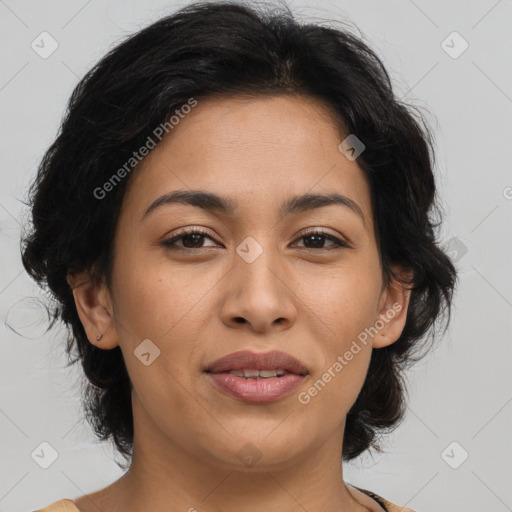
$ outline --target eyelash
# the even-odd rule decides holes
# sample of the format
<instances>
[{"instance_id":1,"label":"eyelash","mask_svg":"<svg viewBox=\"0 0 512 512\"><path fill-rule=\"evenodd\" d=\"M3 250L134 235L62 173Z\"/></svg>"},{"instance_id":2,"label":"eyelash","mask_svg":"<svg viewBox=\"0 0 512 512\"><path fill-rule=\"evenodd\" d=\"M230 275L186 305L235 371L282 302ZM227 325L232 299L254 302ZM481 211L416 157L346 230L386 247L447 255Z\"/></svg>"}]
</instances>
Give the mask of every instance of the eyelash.
<instances>
[{"instance_id":1,"label":"eyelash","mask_svg":"<svg viewBox=\"0 0 512 512\"><path fill-rule=\"evenodd\" d=\"M187 251L192 252L200 250L205 248L185 248L176 246L175 243L190 235L195 234L201 235L215 241L209 232L207 232L198 228L185 228L182 232L175 236L162 242L163 245L170 249L175 250ZM316 252L319 251L338 250L344 248L350 248L350 246L345 242L321 229L313 229L301 235L297 240L317 235L320 235L335 243L334 245L327 248L321 248L317 249L313 248L303 248L307 251L312 251Z\"/></svg>"}]
</instances>

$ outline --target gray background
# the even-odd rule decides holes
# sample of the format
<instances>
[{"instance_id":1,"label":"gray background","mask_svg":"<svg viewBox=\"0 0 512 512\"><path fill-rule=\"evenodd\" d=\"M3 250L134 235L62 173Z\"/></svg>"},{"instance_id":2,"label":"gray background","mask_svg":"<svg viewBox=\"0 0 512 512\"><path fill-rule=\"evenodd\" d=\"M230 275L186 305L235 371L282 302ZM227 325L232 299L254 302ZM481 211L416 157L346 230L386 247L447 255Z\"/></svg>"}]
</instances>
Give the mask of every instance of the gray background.
<instances>
[{"instance_id":1,"label":"gray background","mask_svg":"<svg viewBox=\"0 0 512 512\"><path fill-rule=\"evenodd\" d=\"M397 95L428 110L427 118L436 132L438 185L446 216L440 238L456 261L460 277L451 326L434 352L408 373L410 404L407 420L387 439L385 455L364 456L345 466L345 480L420 512L512 511L512 434L511 331L512 192L510 115L512 111L511 54L512 1L352 1L288 2L298 18L347 20L355 23L389 69ZM75 84L96 61L125 36L188 2L116 0L0 1L1 78L0 229L1 256L0 275L0 434L0 511L26 511L102 488L123 474L113 461L114 453L108 445L93 442L93 433L81 417L79 396L81 374L78 368L65 368L63 327L45 333L46 317L33 297L42 295L23 270L19 253L20 225L27 213L21 202L42 155L55 136L68 98ZM45 60L31 48L45 30L58 42L58 49ZM46 470L35 462L43 441L54 447L59 458ZM470 46L459 56L465 40Z\"/></svg>"}]
</instances>

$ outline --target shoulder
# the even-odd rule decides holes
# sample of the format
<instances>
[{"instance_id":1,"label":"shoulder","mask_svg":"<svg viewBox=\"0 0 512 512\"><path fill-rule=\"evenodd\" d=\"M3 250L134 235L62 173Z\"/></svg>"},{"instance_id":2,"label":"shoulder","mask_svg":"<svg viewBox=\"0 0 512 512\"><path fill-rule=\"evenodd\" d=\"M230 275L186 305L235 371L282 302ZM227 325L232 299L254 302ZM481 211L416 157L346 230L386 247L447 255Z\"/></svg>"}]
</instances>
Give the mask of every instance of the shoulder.
<instances>
[{"instance_id":1,"label":"shoulder","mask_svg":"<svg viewBox=\"0 0 512 512\"><path fill-rule=\"evenodd\" d=\"M402 507L391 502L382 497L379 496L372 493L373 496L375 496L380 499L386 508L387 512L414 512L414 510L407 507Z\"/></svg>"},{"instance_id":2,"label":"shoulder","mask_svg":"<svg viewBox=\"0 0 512 512\"><path fill-rule=\"evenodd\" d=\"M62 499L55 502L41 509L36 510L33 512L81 512L76 506L72 500L68 499Z\"/></svg>"},{"instance_id":3,"label":"shoulder","mask_svg":"<svg viewBox=\"0 0 512 512\"><path fill-rule=\"evenodd\" d=\"M402 507L393 503L381 496L369 490L354 486L350 486L356 489L375 500L386 512L414 512L414 510L406 507Z\"/></svg>"}]
</instances>

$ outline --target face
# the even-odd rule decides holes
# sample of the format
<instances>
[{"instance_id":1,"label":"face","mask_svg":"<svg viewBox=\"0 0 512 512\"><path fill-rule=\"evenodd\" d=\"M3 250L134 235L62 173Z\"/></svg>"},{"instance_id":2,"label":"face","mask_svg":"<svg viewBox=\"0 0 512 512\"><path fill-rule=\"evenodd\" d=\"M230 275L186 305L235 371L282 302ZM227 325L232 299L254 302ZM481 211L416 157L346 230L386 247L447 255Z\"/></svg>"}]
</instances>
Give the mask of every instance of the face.
<instances>
[{"instance_id":1,"label":"face","mask_svg":"<svg viewBox=\"0 0 512 512\"><path fill-rule=\"evenodd\" d=\"M157 145L133 172L122 206L115 239L115 256L111 290L102 289L95 315L82 306L79 311L90 340L105 349L120 345L133 386L134 421L168 446L180 446L187 453L225 468L242 467L239 451L246 445L262 456L258 468L282 466L316 450L331 438L341 450L345 417L363 385L372 350L395 342L403 329L408 296L398 287L384 287L374 231L369 187L356 161L348 160L338 148L344 138L323 105L302 97L278 96L251 100L231 99L203 100ZM300 360L309 372L291 394L267 403L250 403L225 394L213 385L205 369L219 358L242 349L257 352L282 351ZM161 202L147 211L156 200L175 191L201 191L222 197L233 210L211 209L182 202ZM281 210L290 199L306 194L344 196L346 204L335 203ZM387 320L374 337L363 334L385 316ZM105 333L102 342L94 341L98 332Z\"/></svg>"}]
</instances>

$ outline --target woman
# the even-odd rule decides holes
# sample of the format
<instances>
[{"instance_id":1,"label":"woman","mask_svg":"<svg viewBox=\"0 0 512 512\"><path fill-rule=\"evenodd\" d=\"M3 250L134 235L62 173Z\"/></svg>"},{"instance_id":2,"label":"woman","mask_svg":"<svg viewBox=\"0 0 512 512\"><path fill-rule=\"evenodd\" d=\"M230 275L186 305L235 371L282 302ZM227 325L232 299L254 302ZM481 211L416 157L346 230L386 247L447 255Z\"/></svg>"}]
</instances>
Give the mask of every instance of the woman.
<instances>
[{"instance_id":1,"label":"woman","mask_svg":"<svg viewBox=\"0 0 512 512\"><path fill-rule=\"evenodd\" d=\"M83 397L84 410L99 439L112 440L129 468L120 479L92 494L57 501L43 511L240 511L409 511L368 490L344 483L342 461L350 461L369 449L381 450L377 436L398 426L406 411L403 371L427 352L426 337L434 334L435 321L450 307L457 275L447 255L437 246L432 213L436 207L432 143L428 128L394 97L388 75L376 55L361 41L344 30L297 22L289 12L264 12L240 3L194 3L140 31L109 52L74 89L60 133L43 159L30 194L33 228L24 239L23 266L41 284L47 284L58 304L53 316L69 325L68 354L76 347L88 384Z\"/></svg>"}]
</instances>

